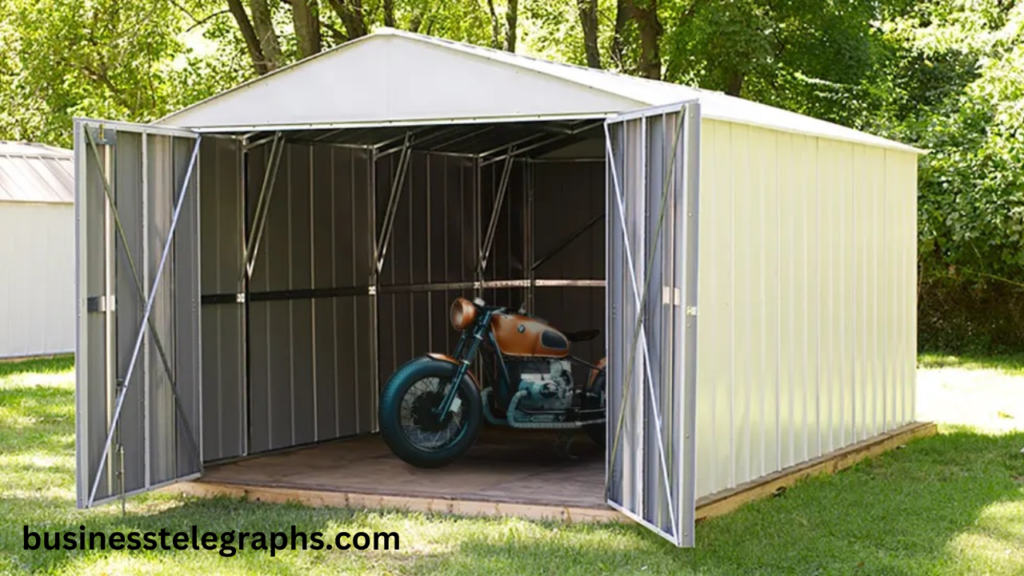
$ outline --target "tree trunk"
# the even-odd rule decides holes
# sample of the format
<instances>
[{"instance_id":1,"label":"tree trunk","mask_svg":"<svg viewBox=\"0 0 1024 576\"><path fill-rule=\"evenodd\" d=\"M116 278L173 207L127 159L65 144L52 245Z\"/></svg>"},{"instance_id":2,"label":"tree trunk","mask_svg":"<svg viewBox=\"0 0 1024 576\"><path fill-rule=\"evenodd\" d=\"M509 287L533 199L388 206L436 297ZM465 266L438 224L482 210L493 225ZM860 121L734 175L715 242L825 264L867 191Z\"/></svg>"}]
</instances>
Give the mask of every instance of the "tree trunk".
<instances>
[{"instance_id":1,"label":"tree trunk","mask_svg":"<svg viewBox=\"0 0 1024 576\"><path fill-rule=\"evenodd\" d=\"M742 73L735 72L728 75L726 90L727 95L739 97L741 94L742 88L745 78Z\"/></svg>"},{"instance_id":2,"label":"tree trunk","mask_svg":"<svg viewBox=\"0 0 1024 576\"><path fill-rule=\"evenodd\" d=\"M598 23L597 0L577 0L578 7L583 34L587 63L588 67L600 69L601 65L600 53L598 43Z\"/></svg>"},{"instance_id":3,"label":"tree trunk","mask_svg":"<svg viewBox=\"0 0 1024 576\"><path fill-rule=\"evenodd\" d=\"M625 38L624 40L625 31L630 19L629 0L617 0L613 39L610 51L611 59L620 70L625 70L624 48Z\"/></svg>"},{"instance_id":4,"label":"tree trunk","mask_svg":"<svg viewBox=\"0 0 1024 576\"><path fill-rule=\"evenodd\" d=\"M492 29L492 48L498 49L501 47L500 40L500 23L496 13L493 0L488 0L488 6L491 19Z\"/></svg>"},{"instance_id":5,"label":"tree trunk","mask_svg":"<svg viewBox=\"0 0 1024 576\"><path fill-rule=\"evenodd\" d=\"M661 79L661 65L659 45L663 29L658 18L658 5L657 0L630 0L632 16L638 25L641 44L641 52L639 66L639 70L642 76L652 79Z\"/></svg>"},{"instance_id":6,"label":"tree trunk","mask_svg":"<svg viewBox=\"0 0 1024 576\"><path fill-rule=\"evenodd\" d=\"M518 0L508 0L508 6L506 16L506 33L504 49L509 52L515 53L516 49L518 10Z\"/></svg>"},{"instance_id":7,"label":"tree trunk","mask_svg":"<svg viewBox=\"0 0 1024 576\"><path fill-rule=\"evenodd\" d=\"M273 70L280 67L283 61L282 54L276 33L273 26L272 17L266 0L249 0L250 9L253 15L253 24L264 56L264 60L267 70Z\"/></svg>"},{"instance_id":8,"label":"tree trunk","mask_svg":"<svg viewBox=\"0 0 1024 576\"><path fill-rule=\"evenodd\" d=\"M293 19L299 52L301 59L321 52L321 32L317 0L291 0L293 11Z\"/></svg>"},{"instance_id":9,"label":"tree trunk","mask_svg":"<svg viewBox=\"0 0 1024 576\"><path fill-rule=\"evenodd\" d=\"M265 74L268 70L266 63L258 37L240 0L227 0L229 9L236 21L243 37L255 71L259 75Z\"/></svg>"},{"instance_id":10,"label":"tree trunk","mask_svg":"<svg viewBox=\"0 0 1024 576\"><path fill-rule=\"evenodd\" d=\"M331 6L335 12L342 21L347 31L347 35L350 40L365 36L368 32L362 5L362 0L329 0Z\"/></svg>"},{"instance_id":11,"label":"tree trunk","mask_svg":"<svg viewBox=\"0 0 1024 576\"><path fill-rule=\"evenodd\" d=\"M418 33L422 24L424 15L422 10L417 10L410 19L409 27L409 31L414 33Z\"/></svg>"},{"instance_id":12,"label":"tree trunk","mask_svg":"<svg viewBox=\"0 0 1024 576\"><path fill-rule=\"evenodd\" d=\"M384 21L384 25L392 28L396 27L394 0L383 0Z\"/></svg>"}]
</instances>

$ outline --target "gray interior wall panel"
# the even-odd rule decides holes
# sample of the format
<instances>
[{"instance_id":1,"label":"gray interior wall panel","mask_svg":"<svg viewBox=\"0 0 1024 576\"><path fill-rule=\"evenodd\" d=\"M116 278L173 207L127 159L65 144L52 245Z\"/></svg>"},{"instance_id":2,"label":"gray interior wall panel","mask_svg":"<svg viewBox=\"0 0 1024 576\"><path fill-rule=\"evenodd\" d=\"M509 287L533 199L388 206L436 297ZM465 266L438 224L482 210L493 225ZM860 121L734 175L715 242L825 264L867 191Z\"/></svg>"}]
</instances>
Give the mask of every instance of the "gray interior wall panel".
<instances>
[{"instance_id":1,"label":"gray interior wall panel","mask_svg":"<svg viewBox=\"0 0 1024 576\"><path fill-rule=\"evenodd\" d=\"M377 302L380 379L387 379L400 364L430 351L451 352L459 335L450 327L448 313L451 302L457 296L472 297L473 289L449 290L439 287L409 291L408 285L434 285L446 282L471 282L475 280L476 249L479 245L477 224L479 200L475 162L472 158L418 153L411 156L380 281L382 292ZM393 154L376 163L376 184L378 231L382 226L399 155Z\"/></svg>"},{"instance_id":2,"label":"gray interior wall panel","mask_svg":"<svg viewBox=\"0 0 1024 576\"><path fill-rule=\"evenodd\" d=\"M231 302L202 304L202 364L203 392L202 439L204 460L209 461L240 456L246 452L244 369L244 303ZM237 140L207 137L200 146L200 217L201 287L203 295L236 294L242 291L240 283L244 248L242 222L241 160L240 145Z\"/></svg>"},{"instance_id":3,"label":"gray interior wall panel","mask_svg":"<svg viewBox=\"0 0 1024 576\"><path fill-rule=\"evenodd\" d=\"M309 300L291 301L291 338L292 356L290 377L292 384L292 444L303 444L313 442L318 439L315 432L317 408L314 386L313 347L313 301Z\"/></svg>"},{"instance_id":4,"label":"gray interior wall panel","mask_svg":"<svg viewBox=\"0 0 1024 576\"><path fill-rule=\"evenodd\" d=\"M516 161L510 170L508 180L496 223L494 237L488 259L485 279L491 280L526 279L524 240L526 208L526 188L525 163ZM479 233L482 244L488 229L498 197L505 161L488 164L481 171L479 225Z\"/></svg>"},{"instance_id":5,"label":"gray interior wall panel","mask_svg":"<svg viewBox=\"0 0 1024 576\"><path fill-rule=\"evenodd\" d=\"M370 160L369 150L288 143L283 152L250 285L250 397L252 452L258 452L367 432L373 429L376 391L373 335L373 297L369 296L373 247ZM251 213L255 206L263 180L271 147L270 143L251 152L248 196Z\"/></svg>"},{"instance_id":6,"label":"gray interior wall panel","mask_svg":"<svg viewBox=\"0 0 1024 576\"><path fill-rule=\"evenodd\" d=\"M557 247L570 235L605 211L605 164L601 162L571 162L546 162L533 164L533 259L540 259ZM604 289L599 287L537 287L534 294L535 312L563 330L572 331L597 328L604 332L605 300ZM535 273L537 279L564 279L603 280L605 276L605 227L602 219L538 267ZM573 354L586 361L596 362L604 356L604 335L591 341L573 344Z\"/></svg>"}]
</instances>

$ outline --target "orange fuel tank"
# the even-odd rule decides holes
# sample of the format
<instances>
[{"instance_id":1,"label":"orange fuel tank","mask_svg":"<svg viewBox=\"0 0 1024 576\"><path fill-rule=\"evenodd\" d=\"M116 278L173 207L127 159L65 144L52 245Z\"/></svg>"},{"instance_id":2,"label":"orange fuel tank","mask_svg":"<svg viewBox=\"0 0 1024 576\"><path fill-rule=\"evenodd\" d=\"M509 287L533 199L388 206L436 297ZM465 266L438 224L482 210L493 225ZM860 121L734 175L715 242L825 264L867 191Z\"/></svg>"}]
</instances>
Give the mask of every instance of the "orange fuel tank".
<instances>
[{"instance_id":1,"label":"orange fuel tank","mask_svg":"<svg viewBox=\"0 0 1024 576\"><path fill-rule=\"evenodd\" d=\"M502 354L509 356L527 357L532 356L560 358L569 356L569 341L566 336L546 323L529 317L516 314L497 314L492 317L491 324L495 339Z\"/></svg>"}]
</instances>

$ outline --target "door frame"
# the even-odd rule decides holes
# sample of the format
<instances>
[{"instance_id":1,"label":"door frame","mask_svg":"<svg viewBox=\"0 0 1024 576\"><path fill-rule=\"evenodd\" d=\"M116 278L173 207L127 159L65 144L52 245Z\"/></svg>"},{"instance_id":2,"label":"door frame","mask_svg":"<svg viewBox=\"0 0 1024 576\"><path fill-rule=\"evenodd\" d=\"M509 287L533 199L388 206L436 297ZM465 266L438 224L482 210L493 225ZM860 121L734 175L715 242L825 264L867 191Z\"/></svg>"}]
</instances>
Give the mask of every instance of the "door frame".
<instances>
[{"instance_id":1,"label":"door frame","mask_svg":"<svg viewBox=\"0 0 1024 576\"><path fill-rule=\"evenodd\" d=\"M150 466L148 375L143 384L147 401L142 416L146 439L142 444L145 463L145 485L131 490L111 491L107 496L96 498L97 491L106 468L108 483L112 483L112 442L123 412L124 403L142 350L152 330L151 315L157 289L170 262L174 236L189 188L194 188L191 200L195 213L195 227L198 235L199 153L203 135L189 130L115 121L75 117L74 124L76 328L75 359L76 387L76 479L78 508L87 508L149 491L181 481L198 478L202 473L202 378L201 355L196 355L196 419L189 433L198 470L158 482L151 481ZM143 263L142 278L135 278L141 296L145 296L143 318L136 334L133 354L125 374L125 386L118 386L117 348L112 331L116 323L115 272L117 253L113 218L118 218L113 198L115 168L109 146L101 159L97 148L104 143L106 131L134 133L141 136L142 187L140 201L143 207L143 244L147 244L148 215L146 208L149 192L147 142L150 135L194 140L181 189L177 193L171 222L155 278L149 279L149 268ZM89 379L90 362L99 359L105 364L103 391L107 398L105 440L95 474L90 473L89 464L92 446L90 442L90 397L96 390L90 390ZM96 161L101 161L102 195L103 215L102 222L92 223L87 215L92 198L89 189L90 155ZM89 314L104 313L104 346L102 359L89 358ZM97 298L88 292L89 268L101 262L104 269L104 293ZM102 255L90 254L87 239L93 225L102 225L105 245ZM195 294L200 295L199 239L195 238ZM200 306L194 306L196 333L195 350L201 350ZM170 390L174 400L172 414L177 415L181 407L176 388L172 385Z\"/></svg>"}]
</instances>

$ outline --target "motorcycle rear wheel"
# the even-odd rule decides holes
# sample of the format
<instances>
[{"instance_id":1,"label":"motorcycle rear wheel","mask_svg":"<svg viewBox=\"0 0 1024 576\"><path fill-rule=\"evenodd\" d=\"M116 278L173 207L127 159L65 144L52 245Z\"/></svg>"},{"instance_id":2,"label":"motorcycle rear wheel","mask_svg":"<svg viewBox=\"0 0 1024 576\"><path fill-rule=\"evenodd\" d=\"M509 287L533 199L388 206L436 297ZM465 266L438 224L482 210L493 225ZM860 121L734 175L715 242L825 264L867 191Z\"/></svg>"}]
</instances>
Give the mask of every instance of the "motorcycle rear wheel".
<instances>
[{"instance_id":1,"label":"motorcycle rear wheel","mask_svg":"<svg viewBox=\"0 0 1024 576\"><path fill-rule=\"evenodd\" d=\"M439 405L458 369L457 365L449 362L425 358L403 365L387 382L382 394L379 410L380 431L385 442L394 454L407 463L422 468L436 468L450 464L462 456L473 444L479 434L482 421L482 405L480 393L468 375L464 376L456 393L457 409L448 413L441 422L430 411Z\"/></svg>"}]
</instances>

